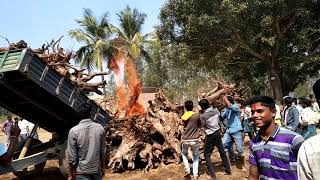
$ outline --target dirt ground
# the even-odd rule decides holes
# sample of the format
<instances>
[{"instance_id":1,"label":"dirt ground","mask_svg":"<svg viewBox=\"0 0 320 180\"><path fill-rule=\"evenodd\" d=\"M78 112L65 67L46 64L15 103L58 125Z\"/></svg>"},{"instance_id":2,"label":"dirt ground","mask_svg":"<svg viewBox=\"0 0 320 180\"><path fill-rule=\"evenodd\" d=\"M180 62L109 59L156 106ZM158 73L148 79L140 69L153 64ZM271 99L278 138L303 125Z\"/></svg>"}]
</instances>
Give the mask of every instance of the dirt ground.
<instances>
[{"instance_id":1,"label":"dirt ground","mask_svg":"<svg viewBox=\"0 0 320 180\"><path fill-rule=\"evenodd\" d=\"M140 170L134 171L129 171L122 173L113 173L109 170L106 171L106 176L102 179L115 180L119 180L117 179L126 180L160 180L166 179L171 180L179 180L183 179L184 171L184 167L182 163L178 164L173 163L156 169L149 170L148 174ZM233 163L232 166L232 176L224 175L223 166L218 152L215 152L212 157L214 163L217 176L217 179L228 180L238 180L247 179L248 172L237 169ZM58 160L49 160L46 164L45 168L41 176L31 178L34 180L53 180L64 179L60 173L58 167ZM199 180L204 180L209 178L206 166L204 159L202 159L199 169ZM39 129L38 132L39 137L42 142L46 142L51 138L51 134L42 129ZM9 173L4 175L0 175L0 179L10 179L14 180L17 179L13 173ZM248 154L248 139L246 138L244 153L247 160ZM0 136L0 143L5 142L5 136L1 131ZM248 162L246 160L246 166L249 170Z\"/></svg>"}]
</instances>

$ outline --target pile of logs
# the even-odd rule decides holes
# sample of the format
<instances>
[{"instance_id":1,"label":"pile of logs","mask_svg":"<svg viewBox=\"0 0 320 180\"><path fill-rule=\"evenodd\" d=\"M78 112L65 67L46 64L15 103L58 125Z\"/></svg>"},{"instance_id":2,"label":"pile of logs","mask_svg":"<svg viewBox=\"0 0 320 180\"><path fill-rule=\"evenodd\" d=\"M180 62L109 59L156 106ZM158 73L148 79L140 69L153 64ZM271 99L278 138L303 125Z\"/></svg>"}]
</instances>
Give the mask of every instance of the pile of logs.
<instances>
[{"instance_id":1,"label":"pile of logs","mask_svg":"<svg viewBox=\"0 0 320 180\"><path fill-rule=\"evenodd\" d=\"M239 99L242 99L245 94L247 93L248 89L242 86L237 86L234 84L229 84L222 81L215 80L211 80L209 86L205 88L199 89L197 93L198 98L198 102L199 101L204 98L209 100L209 103L220 110L224 108L224 105L223 100L222 98L224 94L233 96L238 95Z\"/></svg>"},{"instance_id":2,"label":"pile of logs","mask_svg":"<svg viewBox=\"0 0 320 180\"><path fill-rule=\"evenodd\" d=\"M61 75L66 78L70 80L81 89L85 92L95 92L98 94L103 94L97 88L102 87L107 83L105 81L92 83L87 82L96 76L107 75L107 72L97 72L85 73L85 69L74 66L70 62L74 55L72 52L65 51L63 48L59 47L59 43L63 36L62 36L56 41L53 40L49 43L43 44L41 48L31 50L36 54L51 67L57 71ZM0 48L0 52L3 51L13 50L20 49L28 48L27 42L21 40L16 43L10 43L8 47Z\"/></svg>"}]
</instances>

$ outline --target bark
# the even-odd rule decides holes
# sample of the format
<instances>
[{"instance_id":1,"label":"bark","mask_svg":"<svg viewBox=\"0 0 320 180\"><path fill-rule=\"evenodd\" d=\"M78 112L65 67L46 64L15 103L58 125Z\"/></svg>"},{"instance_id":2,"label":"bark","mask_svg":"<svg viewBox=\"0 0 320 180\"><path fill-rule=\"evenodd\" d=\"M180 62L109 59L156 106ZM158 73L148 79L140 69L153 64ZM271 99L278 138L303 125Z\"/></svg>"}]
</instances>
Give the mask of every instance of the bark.
<instances>
[{"instance_id":1,"label":"bark","mask_svg":"<svg viewBox=\"0 0 320 180\"><path fill-rule=\"evenodd\" d=\"M108 164L111 169L115 171L123 171L129 169L142 168L146 171L151 168L155 168L163 164L166 164L174 162L180 162L180 156L181 152L180 147L180 140L182 129L182 121L179 114L181 107L179 106L175 106L165 98L165 96L161 91L158 92L155 100L149 102L150 106L145 114L129 118L117 119L112 120L107 130L107 142L110 146L108 147L109 153L110 151Z\"/></svg>"},{"instance_id":2,"label":"bark","mask_svg":"<svg viewBox=\"0 0 320 180\"><path fill-rule=\"evenodd\" d=\"M275 61L276 60L271 59L268 64L268 77L271 89L273 93L273 96L276 102L276 103L280 103L282 96L282 90L281 81L279 76L280 72L279 73L278 67Z\"/></svg>"},{"instance_id":3,"label":"bark","mask_svg":"<svg viewBox=\"0 0 320 180\"><path fill-rule=\"evenodd\" d=\"M106 88L104 83L102 87L103 91L103 95L105 96L106 94ZM104 75L101 75L101 81L104 82L105 82ZM101 64L100 72L103 72L103 68Z\"/></svg>"}]
</instances>

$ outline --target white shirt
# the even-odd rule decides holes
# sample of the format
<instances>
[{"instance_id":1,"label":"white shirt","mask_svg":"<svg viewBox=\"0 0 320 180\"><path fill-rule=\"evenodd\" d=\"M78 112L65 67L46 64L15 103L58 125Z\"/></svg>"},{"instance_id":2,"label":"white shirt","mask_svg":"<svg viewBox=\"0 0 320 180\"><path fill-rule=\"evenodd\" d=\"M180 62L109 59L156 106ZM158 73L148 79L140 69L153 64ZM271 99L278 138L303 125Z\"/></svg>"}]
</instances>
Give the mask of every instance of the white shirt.
<instances>
[{"instance_id":1,"label":"white shirt","mask_svg":"<svg viewBox=\"0 0 320 180\"><path fill-rule=\"evenodd\" d=\"M319 106L317 102L315 102L312 104L312 108L315 112L319 112L320 110Z\"/></svg>"},{"instance_id":2,"label":"white shirt","mask_svg":"<svg viewBox=\"0 0 320 180\"><path fill-rule=\"evenodd\" d=\"M297 105L296 106L296 107L299 112L299 115L302 111L303 109L299 104Z\"/></svg>"},{"instance_id":3,"label":"white shirt","mask_svg":"<svg viewBox=\"0 0 320 180\"><path fill-rule=\"evenodd\" d=\"M279 105L275 104L276 112L275 119L282 119L281 116L281 111Z\"/></svg>"},{"instance_id":4,"label":"white shirt","mask_svg":"<svg viewBox=\"0 0 320 180\"><path fill-rule=\"evenodd\" d=\"M21 130L20 134L24 134L25 135L31 133L32 130L34 126L34 124L24 119L20 121L19 120L18 125Z\"/></svg>"},{"instance_id":5,"label":"white shirt","mask_svg":"<svg viewBox=\"0 0 320 180\"><path fill-rule=\"evenodd\" d=\"M246 108L241 112L241 118L242 116L245 120L246 119L251 117L251 108L248 106L244 107ZM247 114L243 111L246 111L250 113L248 114Z\"/></svg>"},{"instance_id":6,"label":"white shirt","mask_svg":"<svg viewBox=\"0 0 320 180\"><path fill-rule=\"evenodd\" d=\"M299 150L297 164L298 162L297 172L298 170L298 179L301 180L319 180L320 178L320 134L317 135L312 137L305 141L301 146Z\"/></svg>"},{"instance_id":7,"label":"white shirt","mask_svg":"<svg viewBox=\"0 0 320 180\"><path fill-rule=\"evenodd\" d=\"M318 121L316 112L315 112L310 108L312 107L307 107L305 108L301 111L299 121L301 125L303 125L316 124L317 122Z\"/></svg>"}]
</instances>

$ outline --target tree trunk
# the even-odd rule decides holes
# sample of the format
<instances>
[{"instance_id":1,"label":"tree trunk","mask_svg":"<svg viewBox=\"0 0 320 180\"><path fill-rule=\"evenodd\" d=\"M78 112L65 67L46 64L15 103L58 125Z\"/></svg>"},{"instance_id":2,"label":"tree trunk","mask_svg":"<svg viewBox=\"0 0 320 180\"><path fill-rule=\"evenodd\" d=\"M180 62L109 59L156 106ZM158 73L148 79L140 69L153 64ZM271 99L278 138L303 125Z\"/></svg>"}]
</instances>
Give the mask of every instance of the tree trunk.
<instances>
[{"instance_id":1,"label":"tree trunk","mask_svg":"<svg viewBox=\"0 0 320 180\"><path fill-rule=\"evenodd\" d=\"M105 85L104 83L102 89L103 87L103 94L105 97L106 93L106 90ZM104 75L101 75L101 81L104 82ZM101 64L100 71L101 72L103 72L103 67Z\"/></svg>"},{"instance_id":2,"label":"tree trunk","mask_svg":"<svg viewBox=\"0 0 320 180\"><path fill-rule=\"evenodd\" d=\"M271 88L273 92L273 96L276 102L276 103L280 103L282 96L282 90L281 81L279 75L279 71L274 59L272 59L268 62L270 62L268 65L268 78L270 85Z\"/></svg>"}]
</instances>

